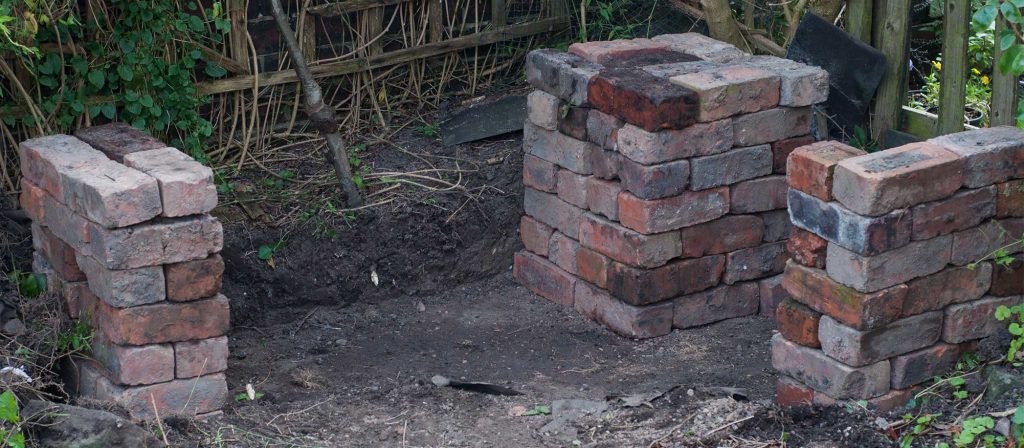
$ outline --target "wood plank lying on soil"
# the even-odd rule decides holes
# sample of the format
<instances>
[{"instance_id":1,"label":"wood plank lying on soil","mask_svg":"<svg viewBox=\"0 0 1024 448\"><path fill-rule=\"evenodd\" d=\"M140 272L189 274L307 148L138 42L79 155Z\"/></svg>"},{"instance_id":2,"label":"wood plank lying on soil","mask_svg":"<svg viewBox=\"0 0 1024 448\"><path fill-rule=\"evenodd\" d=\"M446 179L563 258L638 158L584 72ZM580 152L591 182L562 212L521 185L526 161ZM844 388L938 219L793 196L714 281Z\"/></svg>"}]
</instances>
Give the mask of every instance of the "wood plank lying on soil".
<instances>
[{"instance_id":1,"label":"wood plank lying on soil","mask_svg":"<svg viewBox=\"0 0 1024 448\"><path fill-rule=\"evenodd\" d=\"M513 95L491 102L477 105L455 113L452 117L442 123L441 128L442 141L445 146L450 146L516 131L522 130L526 116L526 95Z\"/></svg>"}]
</instances>

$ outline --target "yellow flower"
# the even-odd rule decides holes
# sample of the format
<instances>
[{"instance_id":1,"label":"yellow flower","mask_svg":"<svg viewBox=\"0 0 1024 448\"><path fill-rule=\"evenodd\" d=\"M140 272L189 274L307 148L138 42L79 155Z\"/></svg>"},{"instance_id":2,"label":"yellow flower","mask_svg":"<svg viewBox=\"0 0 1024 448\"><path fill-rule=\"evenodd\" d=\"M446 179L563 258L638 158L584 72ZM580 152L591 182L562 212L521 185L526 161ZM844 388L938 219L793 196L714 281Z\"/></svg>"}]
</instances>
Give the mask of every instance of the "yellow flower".
<instances>
[{"instance_id":1,"label":"yellow flower","mask_svg":"<svg viewBox=\"0 0 1024 448\"><path fill-rule=\"evenodd\" d=\"M982 76L981 81L983 84L984 85L988 85L990 82L990 80L988 76Z\"/></svg>"},{"instance_id":2,"label":"yellow flower","mask_svg":"<svg viewBox=\"0 0 1024 448\"><path fill-rule=\"evenodd\" d=\"M941 70L941 62L937 61L932 61L932 64L937 70Z\"/></svg>"},{"instance_id":3,"label":"yellow flower","mask_svg":"<svg viewBox=\"0 0 1024 448\"><path fill-rule=\"evenodd\" d=\"M979 70L975 68L972 68L971 70L973 74L978 75L980 75L981 74Z\"/></svg>"}]
</instances>

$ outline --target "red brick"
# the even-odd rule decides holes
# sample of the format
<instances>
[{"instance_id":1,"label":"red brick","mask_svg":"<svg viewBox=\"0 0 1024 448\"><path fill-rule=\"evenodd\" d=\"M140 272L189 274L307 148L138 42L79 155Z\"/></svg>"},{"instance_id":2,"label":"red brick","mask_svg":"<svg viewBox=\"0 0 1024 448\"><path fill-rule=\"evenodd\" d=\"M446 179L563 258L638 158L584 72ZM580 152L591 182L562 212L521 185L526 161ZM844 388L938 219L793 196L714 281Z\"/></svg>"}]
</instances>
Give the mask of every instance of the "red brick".
<instances>
[{"instance_id":1,"label":"red brick","mask_svg":"<svg viewBox=\"0 0 1024 448\"><path fill-rule=\"evenodd\" d=\"M763 242L775 242L784 240L789 238L793 228L788 211L784 209L760 213L756 215L760 217L764 222L765 225Z\"/></svg>"},{"instance_id":2,"label":"red brick","mask_svg":"<svg viewBox=\"0 0 1024 448\"><path fill-rule=\"evenodd\" d=\"M787 209L787 193L789 188L785 176L769 176L755 179L733 184L730 191L730 213L752 213L783 209Z\"/></svg>"},{"instance_id":3,"label":"red brick","mask_svg":"<svg viewBox=\"0 0 1024 448\"><path fill-rule=\"evenodd\" d=\"M976 226L995 214L995 187L990 186L985 188L960 191L949 198L914 206L912 210L913 234L912 239L917 240L928 239Z\"/></svg>"},{"instance_id":4,"label":"red brick","mask_svg":"<svg viewBox=\"0 0 1024 448\"><path fill-rule=\"evenodd\" d=\"M556 128L558 132L579 141L588 141L587 132L587 127L588 117L591 109L584 107L564 107L560 112Z\"/></svg>"},{"instance_id":5,"label":"red brick","mask_svg":"<svg viewBox=\"0 0 1024 448\"><path fill-rule=\"evenodd\" d=\"M709 222L685 228L680 231L684 257L689 258L730 252L744 248L755 247L761 243L764 231L764 226L761 218L751 215L728 215Z\"/></svg>"},{"instance_id":6,"label":"red brick","mask_svg":"<svg viewBox=\"0 0 1024 448\"><path fill-rule=\"evenodd\" d=\"M45 222L45 206L48 194L42 189L24 177L20 181L21 188L20 199L20 205L30 219L38 223Z\"/></svg>"},{"instance_id":7,"label":"red brick","mask_svg":"<svg viewBox=\"0 0 1024 448\"><path fill-rule=\"evenodd\" d=\"M1004 219L1002 220L991 220L976 227L951 234L953 238L950 262L959 266L971 264L988 258L996 251L1001 249L1011 254L1021 251L1021 246L1015 244L1024 232L1021 219Z\"/></svg>"},{"instance_id":8,"label":"red brick","mask_svg":"<svg viewBox=\"0 0 1024 448\"><path fill-rule=\"evenodd\" d=\"M938 341L942 329L943 313L939 311L932 311L896 320L881 328L862 331L844 325L827 316L822 317L819 324L819 338L823 352L832 358L854 367L865 366L926 347Z\"/></svg>"},{"instance_id":9,"label":"red brick","mask_svg":"<svg viewBox=\"0 0 1024 448\"><path fill-rule=\"evenodd\" d=\"M212 169L204 166L175 148L164 148L127 154L124 158L124 165L147 174L157 180L162 208L161 217L178 217L210 212L216 206L218 198Z\"/></svg>"},{"instance_id":10,"label":"red brick","mask_svg":"<svg viewBox=\"0 0 1024 448\"><path fill-rule=\"evenodd\" d=\"M781 274L763 279L757 281L759 288L759 314L763 316L769 316L774 318L778 305L783 301L790 298L789 294L782 285L784 275Z\"/></svg>"},{"instance_id":11,"label":"red brick","mask_svg":"<svg viewBox=\"0 0 1024 448\"><path fill-rule=\"evenodd\" d=\"M543 159L579 174L590 174L592 170L590 163L591 158L590 153L599 149L592 143L574 139L558 132L544 129L531 123L524 123L523 146L526 153Z\"/></svg>"},{"instance_id":12,"label":"red brick","mask_svg":"<svg viewBox=\"0 0 1024 448\"><path fill-rule=\"evenodd\" d=\"M812 401L815 393L814 390L786 376L780 376L777 381L776 394L776 403L780 406L786 407L797 406L808 406L812 405Z\"/></svg>"},{"instance_id":13,"label":"red brick","mask_svg":"<svg viewBox=\"0 0 1024 448\"><path fill-rule=\"evenodd\" d=\"M224 263L222 258L218 253L204 259L164 265L164 276L166 280L167 299L171 301L189 301L214 296L221 289L224 270Z\"/></svg>"},{"instance_id":14,"label":"red brick","mask_svg":"<svg viewBox=\"0 0 1024 448\"><path fill-rule=\"evenodd\" d=\"M961 157L964 161L963 186L970 188L985 186L1004 181L1008 179L1022 177L1024 162L1024 132L1012 126L999 126L945 135L929 140L929 142L939 145Z\"/></svg>"},{"instance_id":15,"label":"red brick","mask_svg":"<svg viewBox=\"0 0 1024 448\"><path fill-rule=\"evenodd\" d=\"M759 291L757 283L752 282L733 285L725 285L693 294L680 297L672 300L674 307L673 328L689 328L708 324L728 319L756 314L759 306Z\"/></svg>"},{"instance_id":16,"label":"red brick","mask_svg":"<svg viewBox=\"0 0 1024 448\"><path fill-rule=\"evenodd\" d=\"M126 408L133 418L150 420L156 417L151 403L155 401L160 417L179 415L191 416L219 410L225 403L228 397L227 383L223 372L194 379L182 379L146 386L126 388L119 392L115 400Z\"/></svg>"},{"instance_id":17,"label":"red brick","mask_svg":"<svg viewBox=\"0 0 1024 448\"><path fill-rule=\"evenodd\" d=\"M623 163L625 159L623 155L617 152L609 150L596 150L589 153L591 167L593 172L593 176L602 179L617 179Z\"/></svg>"},{"instance_id":18,"label":"red brick","mask_svg":"<svg viewBox=\"0 0 1024 448\"><path fill-rule=\"evenodd\" d=\"M821 314L792 299L788 299L781 302L776 309L775 316L778 331L787 340L807 347L820 348L821 344L818 338L818 330Z\"/></svg>"},{"instance_id":19,"label":"red brick","mask_svg":"<svg viewBox=\"0 0 1024 448\"><path fill-rule=\"evenodd\" d=\"M95 259L110 269L130 269L207 258L210 254L220 252L223 246L223 227L217 219L206 214L191 217L165 219L126 228L106 229L94 224L89 227L90 247Z\"/></svg>"},{"instance_id":20,"label":"red brick","mask_svg":"<svg viewBox=\"0 0 1024 448\"><path fill-rule=\"evenodd\" d=\"M523 159L523 181L525 186L538 190L551 193L557 192L557 180L558 166L540 158L528 154L524 154Z\"/></svg>"},{"instance_id":21,"label":"red brick","mask_svg":"<svg viewBox=\"0 0 1024 448\"><path fill-rule=\"evenodd\" d=\"M630 58L654 52L662 52L668 50L668 46L645 38L636 38L627 40L595 41L580 43L575 43L569 46L569 52L578 55L591 62L605 65L620 59Z\"/></svg>"},{"instance_id":22,"label":"red brick","mask_svg":"<svg viewBox=\"0 0 1024 448\"><path fill-rule=\"evenodd\" d=\"M180 378L190 378L226 371L229 353L228 340L226 336L221 337L206 339L195 341L179 342L173 343L175 367L175 377Z\"/></svg>"},{"instance_id":23,"label":"red brick","mask_svg":"<svg viewBox=\"0 0 1024 448\"><path fill-rule=\"evenodd\" d=\"M585 214L580 225L580 243L619 262L642 267L654 267L663 265L668 261L681 255L682 251L679 233L673 232L647 235L635 232L591 214Z\"/></svg>"},{"instance_id":24,"label":"red brick","mask_svg":"<svg viewBox=\"0 0 1024 448\"><path fill-rule=\"evenodd\" d=\"M957 155L939 146L927 143L912 143L901 147L843 160L835 168L833 187L833 197L849 209L862 215L877 216L894 210L948 197L963 184L964 160Z\"/></svg>"},{"instance_id":25,"label":"red brick","mask_svg":"<svg viewBox=\"0 0 1024 448\"><path fill-rule=\"evenodd\" d=\"M996 217L1024 217L1024 180L1012 180L1008 182L1002 183L996 185Z\"/></svg>"},{"instance_id":26,"label":"red brick","mask_svg":"<svg viewBox=\"0 0 1024 448\"><path fill-rule=\"evenodd\" d=\"M526 57L526 76L528 83L538 89L542 90L574 105L584 105L588 103L588 88L592 79L601 70L602 66L587 61L576 55L552 49L542 49L529 52Z\"/></svg>"},{"instance_id":27,"label":"red brick","mask_svg":"<svg viewBox=\"0 0 1024 448\"><path fill-rule=\"evenodd\" d=\"M524 192L524 209L526 213L535 219L566 234L574 239L578 237L580 221L584 211L560 199L555 195L541 192L527 187Z\"/></svg>"},{"instance_id":28,"label":"red brick","mask_svg":"<svg viewBox=\"0 0 1024 448\"><path fill-rule=\"evenodd\" d=\"M811 232L795 227L786 243L786 250L796 262L809 267L821 269L825 269L826 253L828 241Z\"/></svg>"},{"instance_id":29,"label":"red brick","mask_svg":"<svg viewBox=\"0 0 1024 448\"><path fill-rule=\"evenodd\" d=\"M20 164L22 175L33 184L40 187L54 197L63 200L65 194L63 181L61 173L98 163L109 162L107 157L80 140L74 137L66 135L52 135L27 140L19 144Z\"/></svg>"},{"instance_id":30,"label":"red brick","mask_svg":"<svg viewBox=\"0 0 1024 448\"><path fill-rule=\"evenodd\" d=\"M910 211L905 209L895 210L880 216L872 217L864 216L850 211L837 202L826 202L796 189L791 189L788 193L788 207L789 215L794 226L802 228L853 252L863 255L875 255L905 246L911 242L913 226Z\"/></svg>"},{"instance_id":31,"label":"red brick","mask_svg":"<svg viewBox=\"0 0 1024 448\"><path fill-rule=\"evenodd\" d=\"M159 185L155 178L141 172L109 160L100 160L69 170L59 171L64 197L56 197L71 209L92 221L107 228L125 227L146 221L161 214L162 208Z\"/></svg>"},{"instance_id":32,"label":"red brick","mask_svg":"<svg viewBox=\"0 0 1024 448\"><path fill-rule=\"evenodd\" d=\"M539 256L524 251L520 251L515 254L513 269L513 276L520 283L538 295L561 305L572 306L573 302L573 291L577 280L574 276Z\"/></svg>"},{"instance_id":33,"label":"red brick","mask_svg":"<svg viewBox=\"0 0 1024 448\"><path fill-rule=\"evenodd\" d=\"M119 308L132 307L160 302L166 300L166 283L162 266L156 266L119 270L113 270L107 268L90 256L78 254L76 258L76 262L86 274L90 290L107 304Z\"/></svg>"},{"instance_id":34,"label":"red brick","mask_svg":"<svg viewBox=\"0 0 1024 448\"><path fill-rule=\"evenodd\" d=\"M563 270L575 275L579 274L577 262L577 253L580 249L580 244L575 240L557 231L551 237L548 253L548 259L557 266Z\"/></svg>"},{"instance_id":35,"label":"red brick","mask_svg":"<svg viewBox=\"0 0 1024 448\"><path fill-rule=\"evenodd\" d=\"M668 198L653 200L644 200L625 192L619 194L619 220L624 226L644 234L661 233L710 221L725 215L729 208L729 189L724 187L700 191L688 192Z\"/></svg>"},{"instance_id":36,"label":"red brick","mask_svg":"<svg viewBox=\"0 0 1024 448\"><path fill-rule=\"evenodd\" d=\"M577 253L577 265L579 276L599 287L603 288L607 286L608 271L610 264L610 260L605 256L582 246Z\"/></svg>"},{"instance_id":37,"label":"red brick","mask_svg":"<svg viewBox=\"0 0 1024 448\"><path fill-rule=\"evenodd\" d=\"M99 335L91 343L93 357L109 372L111 380L120 385L154 384L174 379L175 361L174 350L170 344L156 344L137 346L127 346L114 344Z\"/></svg>"},{"instance_id":38,"label":"red brick","mask_svg":"<svg viewBox=\"0 0 1024 448\"><path fill-rule=\"evenodd\" d=\"M87 282L63 282L61 286L61 295L64 300L69 317L76 319L80 318L82 309L91 310L99 299L89 290Z\"/></svg>"},{"instance_id":39,"label":"red brick","mask_svg":"<svg viewBox=\"0 0 1024 448\"><path fill-rule=\"evenodd\" d=\"M761 245L757 247L742 249L728 253L726 257L726 267L722 282L732 284L740 281L753 280L781 273L784 271L788 256L785 249L785 242L778 242Z\"/></svg>"},{"instance_id":40,"label":"red brick","mask_svg":"<svg viewBox=\"0 0 1024 448\"><path fill-rule=\"evenodd\" d=\"M617 117L626 122L652 132L662 129L682 129L695 122L698 111L698 98L695 92L654 76L638 68L613 68L602 71L588 83L588 99L593 106L601 111Z\"/></svg>"},{"instance_id":41,"label":"red brick","mask_svg":"<svg viewBox=\"0 0 1024 448\"><path fill-rule=\"evenodd\" d=\"M861 293L834 281L822 270L805 267L793 262L787 263L783 285L794 299L821 313L829 315L846 324L858 329L878 328L898 319L901 315L908 288L904 285L899 285L869 294Z\"/></svg>"},{"instance_id":42,"label":"red brick","mask_svg":"<svg viewBox=\"0 0 1024 448\"><path fill-rule=\"evenodd\" d=\"M124 123L110 123L102 125L79 129L75 132L75 136L103 153L112 160L121 162L125 155L142 151L164 148L168 145L143 131Z\"/></svg>"},{"instance_id":43,"label":"red brick","mask_svg":"<svg viewBox=\"0 0 1024 448\"><path fill-rule=\"evenodd\" d=\"M828 357L819 350L802 346L788 341L777 333L772 339L772 366L783 375L787 375L820 392L837 399L867 399L882 395L889 390L890 367L886 360L866 367L854 368L841 363Z\"/></svg>"},{"instance_id":44,"label":"red brick","mask_svg":"<svg viewBox=\"0 0 1024 448\"><path fill-rule=\"evenodd\" d=\"M835 141L822 141L793 150L788 159L786 171L789 184L792 188L799 190L825 201L833 200L832 193L833 177L836 165L842 160L866 154L864 151Z\"/></svg>"},{"instance_id":45,"label":"red brick","mask_svg":"<svg viewBox=\"0 0 1024 448\"><path fill-rule=\"evenodd\" d=\"M653 165L642 165L629 160L623 160L620 167L619 175L623 189L642 199L652 200L677 195L685 192L689 183L690 173L690 165L688 161L681 160Z\"/></svg>"},{"instance_id":46,"label":"red brick","mask_svg":"<svg viewBox=\"0 0 1024 448\"><path fill-rule=\"evenodd\" d=\"M580 280L576 285L574 307L582 314L588 318L603 324L613 331L621 336L640 339L662 336L671 332L672 324L673 309L670 303L644 306L634 306L621 302L604 291Z\"/></svg>"},{"instance_id":47,"label":"red brick","mask_svg":"<svg viewBox=\"0 0 1024 448\"><path fill-rule=\"evenodd\" d=\"M587 208L587 189L586 187L588 176L580 175L568 170L559 170L558 175L558 184L557 193L559 198L566 202L582 209Z\"/></svg>"},{"instance_id":48,"label":"red brick","mask_svg":"<svg viewBox=\"0 0 1024 448\"><path fill-rule=\"evenodd\" d=\"M87 254L92 253L90 228L94 225L48 194L44 198L44 212L45 218L42 223L52 232L63 241L74 248L78 253Z\"/></svg>"},{"instance_id":49,"label":"red brick","mask_svg":"<svg viewBox=\"0 0 1024 448\"><path fill-rule=\"evenodd\" d=\"M769 144L749 147L738 148L719 154L695 158L691 160L691 190L703 190L714 187L733 184L739 182L764 176L771 174L772 169L771 150Z\"/></svg>"},{"instance_id":50,"label":"red brick","mask_svg":"<svg viewBox=\"0 0 1024 448\"><path fill-rule=\"evenodd\" d=\"M949 306L945 310L945 318L942 337L943 341L954 344L999 334L1006 331L1007 323L997 320L995 316L996 309L1000 306L1012 307L1024 302L1021 296L1011 296L1009 297L985 297L979 300Z\"/></svg>"},{"instance_id":51,"label":"red brick","mask_svg":"<svg viewBox=\"0 0 1024 448\"><path fill-rule=\"evenodd\" d=\"M619 129L623 127L624 123L620 119L597 110L591 109L587 117L587 139L599 147L606 149L611 149L615 148Z\"/></svg>"},{"instance_id":52,"label":"red brick","mask_svg":"<svg viewBox=\"0 0 1024 448\"><path fill-rule=\"evenodd\" d=\"M672 50L695 56L704 60L726 63L744 60L750 58L748 54L732 45L695 32L676 34L663 34L652 38L654 41L668 45Z\"/></svg>"},{"instance_id":53,"label":"red brick","mask_svg":"<svg viewBox=\"0 0 1024 448\"><path fill-rule=\"evenodd\" d=\"M734 145L742 147L762 144L808 134L811 127L811 107L790 108L786 107L781 107L735 117L733 121L734 131Z\"/></svg>"},{"instance_id":54,"label":"red brick","mask_svg":"<svg viewBox=\"0 0 1024 448\"><path fill-rule=\"evenodd\" d=\"M591 211L602 215L611 220L618 221L618 196L622 189L621 185L617 182L602 180L591 176L587 181L587 208Z\"/></svg>"},{"instance_id":55,"label":"red brick","mask_svg":"<svg viewBox=\"0 0 1024 448\"><path fill-rule=\"evenodd\" d=\"M903 315L908 316L934 310L939 310L951 304L976 300L980 298L988 291L993 279L992 265L988 263L980 263L973 269L962 267L949 267L935 274L913 280L907 283L908 293L903 306Z\"/></svg>"},{"instance_id":56,"label":"red brick","mask_svg":"<svg viewBox=\"0 0 1024 448\"><path fill-rule=\"evenodd\" d=\"M657 302L678 296L699 292L717 285L724 269L725 258L722 254L700 258L679 260L654 269L640 269L617 263L612 263L608 276L608 288L614 296L632 305L643 305Z\"/></svg>"},{"instance_id":57,"label":"red brick","mask_svg":"<svg viewBox=\"0 0 1024 448\"><path fill-rule=\"evenodd\" d=\"M141 345L209 338L224 335L230 327L228 299L221 295L211 299L181 303L160 303L127 308L115 308L100 301L96 305L93 317L97 329L104 332L114 344Z\"/></svg>"},{"instance_id":58,"label":"red brick","mask_svg":"<svg viewBox=\"0 0 1024 448\"><path fill-rule=\"evenodd\" d=\"M540 90L536 90L527 95L527 116L530 122L545 129L552 130L556 129L558 121L564 103L557 97Z\"/></svg>"},{"instance_id":59,"label":"red brick","mask_svg":"<svg viewBox=\"0 0 1024 448\"><path fill-rule=\"evenodd\" d=\"M75 250L37 222L33 222L31 227L33 240L33 247L45 257L54 271L65 281L74 282L85 280L85 274L79 267L75 258Z\"/></svg>"},{"instance_id":60,"label":"red brick","mask_svg":"<svg viewBox=\"0 0 1024 448\"><path fill-rule=\"evenodd\" d=\"M753 56L743 64L763 69L781 78L779 105L784 106L808 106L826 101L829 93L829 84L828 73L821 68L774 56Z\"/></svg>"},{"instance_id":61,"label":"red brick","mask_svg":"<svg viewBox=\"0 0 1024 448\"><path fill-rule=\"evenodd\" d=\"M746 113L756 112L778 106L780 91L780 80L778 76L755 67L742 65L726 65L717 68L681 75L671 78L672 82L698 92L700 100L699 119L703 123Z\"/></svg>"},{"instance_id":62,"label":"red brick","mask_svg":"<svg viewBox=\"0 0 1024 448\"><path fill-rule=\"evenodd\" d=\"M940 343L919 350L894 357L890 361L892 371L891 378L892 388L904 389L930 380L935 377L943 375L952 370L963 355L974 348L975 344L969 343L953 345Z\"/></svg>"},{"instance_id":63,"label":"red brick","mask_svg":"<svg viewBox=\"0 0 1024 448\"><path fill-rule=\"evenodd\" d=\"M650 132L635 126L627 124L617 131L617 151L629 159L642 164L654 164L692 157L718 154L730 150L733 142L732 121L727 119L706 123L700 123L678 130L665 130Z\"/></svg>"},{"instance_id":64,"label":"red brick","mask_svg":"<svg viewBox=\"0 0 1024 448\"><path fill-rule=\"evenodd\" d=\"M787 160L790 154L796 149L803 146L811 144L815 142L813 136L807 135L777 141L771 143L773 155L773 174L787 174Z\"/></svg>"},{"instance_id":65,"label":"red brick","mask_svg":"<svg viewBox=\"0 0 1024 448\"><path fill-rule=\"evenodd\" d=\"M918 388L911 388L909 389L894 389L881 396L869 399L867 404L872 408L881 412L890 412L903 407L918 393Z\"/></svg>"},{"instance_id":66,"label":"red brick","mask_svg":"<svg viewBox=\"0 0 1024 448\"><path fill-rule=\"evenodd\" d=\"M830 242L826 257L826 268L828 275L836 281L862 292L876 291L882 289L935 273L943 269L950 260L951 244L952 238L948 235L927 240L917 241L896 249L873 256L863 256Z\"/></svg>"},{"instance_id":67,"label":"red brick","mask_svg":"<svg viewBox=\"0 0 1024 448\"><path fill-rule=\"evenodd\" d=\"M1024 294L1024 264L1019 256L1007 266L998 265L992 266L991 287L989 294L1000 297L1007 296ZM985 279L979 277L978 282L979 289L982 283L983 285ZM987 266L987 263L982 263L981 266ZM981 293L974 299L980 298ZM978 274L983 275L984 271Z\"/></svg>"},{"instance_id":68,"label":"red brick","mask_svg":"<svg viewBox=\"0 0 1024 448\"><path fill-rule=\"evenodd\" d=\"M547 258L551 236L554 230L550 227L528 216L522 216L519 229L519 233L525 248L530 251Z\"/></svg>"}]
</instances>

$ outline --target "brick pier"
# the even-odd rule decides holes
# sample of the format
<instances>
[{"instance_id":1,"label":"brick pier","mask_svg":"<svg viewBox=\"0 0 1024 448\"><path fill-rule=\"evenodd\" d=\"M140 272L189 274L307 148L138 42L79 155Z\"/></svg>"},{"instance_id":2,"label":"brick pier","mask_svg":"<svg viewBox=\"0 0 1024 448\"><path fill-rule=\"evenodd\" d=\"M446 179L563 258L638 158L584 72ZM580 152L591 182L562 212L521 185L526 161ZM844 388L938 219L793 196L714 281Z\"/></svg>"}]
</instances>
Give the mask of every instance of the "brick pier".
<instances>
[{"instance_id":1,"label":"brick pier","mask_svg":"<svg viewBox=\"0 0 1024 448\"><path fill-rule=\"evenodd\" d=\"M219 294L224 266L219 254L223 244L223 231L219 221L208 214L218 202L212 172L183 153L128 126L114 124L80 130L75 136L58 135L28 140L19 146L23 174L21 204L33 221L34 271L47 274L49 290L62 296L71 317L88 323L95 332L90 358L76 358L66 373L69 388L82 396L121 403L135 418L152 418L155 404L161 416L177 414L200 415L220 410L228 393L224 372L227 368L229 316L228 299Z\"/></svg>"}]
</instances>

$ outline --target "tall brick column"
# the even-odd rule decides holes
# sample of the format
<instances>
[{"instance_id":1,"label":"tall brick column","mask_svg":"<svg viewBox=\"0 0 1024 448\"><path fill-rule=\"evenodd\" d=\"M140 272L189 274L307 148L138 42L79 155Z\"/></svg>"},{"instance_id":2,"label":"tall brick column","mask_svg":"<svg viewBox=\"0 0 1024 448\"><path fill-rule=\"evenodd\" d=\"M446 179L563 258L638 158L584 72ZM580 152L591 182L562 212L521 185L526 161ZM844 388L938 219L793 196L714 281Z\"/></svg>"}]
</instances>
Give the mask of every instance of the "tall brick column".
<instances>
[{"instance_id":1,"label":"tall brick column","mask_svg":"<svg viewBox=\"0 0 1024 448\"><path fill-rule=\"evenodd\" d=\"M122 403L136 419L152 417L155 405L161 416L177 414L198 415L220 410L228 393L225 377L228 351L229 308L227 298L219 294L224 266L219 254L223 244L222 224L208 214L218 201L211 171L186 155L130 127L116 124L80 130L77 136L57 135L29 140L19 146L23 174L21 204L33 221L34 271L47 274L49 289L63 296L70 316L87 323L95 330L91 356L75 360L67 373L69 388L83 396Z\"/></svg>"},{"instance_id":2,"label":"tall brick column","mask_svg":"<svg viewBox=\"0 0 1024 448\"><path fill-rule=\"evenodd\" d=\"M995 318L996 307L1021 303L1024 284L1020 271L998 266L985 259L996 250L1024 235L1024 171L1024 131L1009 127L967 131L868 155L836 142L822 142L796 149L789 157L789 214L797 229L789 243L794 258L787 264L783 286L793 296L778 307L779 332L772 340L773 364L782 376L778 386L778 402L785 404L831 402L838 399L866 400L884 410L904 404L913 394L915 386L951 369L963 353L972 349L978 339L1006 330ZM1019 252L1019 244L1009 249Z\"/></svg>"},{"instance_id":3,"label":"tall brick column","mask_svg":"<svg viewBox=\"0 0 1024 448\"><path fill-rule=\"evenodd\" d=\"M827 99L827 72L780 58L747 55L730 45L693 33L641 39L575 44L567 52L536 50L527 56L527 79L536 90L528 98L529 119L524 130L524 210L520 231L526 249L514 255L514 277L537 294L576 310L625 337L646 338L668 334L672 328L685 328L773 309L783 293L779 285L786 258L785 244L790 228L786 213L785 158L792 149L811 142L811 106Z\"/></svg>"}]
</instances>

